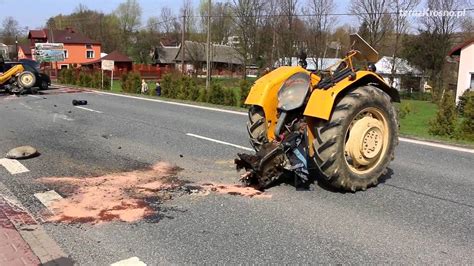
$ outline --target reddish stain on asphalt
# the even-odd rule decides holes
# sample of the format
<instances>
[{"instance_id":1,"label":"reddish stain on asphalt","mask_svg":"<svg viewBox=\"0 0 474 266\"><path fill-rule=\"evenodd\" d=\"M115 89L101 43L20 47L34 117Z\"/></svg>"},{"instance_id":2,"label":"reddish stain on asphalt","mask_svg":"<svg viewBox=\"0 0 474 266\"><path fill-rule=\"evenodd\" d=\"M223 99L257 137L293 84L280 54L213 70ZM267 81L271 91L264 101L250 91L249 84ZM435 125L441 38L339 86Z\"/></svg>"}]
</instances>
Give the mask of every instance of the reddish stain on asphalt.
<instances>
[{"instance_id":1,"label":"reddish stain on asphalt","mask_svg":"<svg viewBox=\"0 0 474 266\"><path fill-rule=\"evenodd\" d=\"M240 185L230 184L216 184L209 183L201 185L205 190L212 191L221 194L227 194L231 195L247 197L252 198L270 198L273 196L272 195L261 191L251 187L245 187Z\"/></svg>"},{"instance_id":2,"label":"reddish stain on asphalt","mask_svg":"<svg viewBox=\"0 0 474 266\"><path fill-rule=\"evenodd\" d=\"M165 192L172 192L180 189L186 183L176 178L179 168L168 163L160 162L148 169L126 172L109 174L96 177L49 177L37 179L42 183L54 185L59 187L59 191L72 187L73 191L70 195L51 204L50 210L54 213L47 219L52 222L73 223L87 223L98 224L112 221L135 222L155 214L157 210L152 208L146 203L145 198L161 195ZM230 184L218 184L206 183L204 184L192 184L198 191L199 195L207 195L211 193L225 194L253 198L271 198L270 194L248 187ZM167 197L162 200L171 198Z\"/></svg>"},{"instance_id":3,"label":"reddish stain on asphalt","mask_svg":"<svg viewBox=\"0 0 474 266\"><path fill-rule=\"evenodd\" d=\"M52 204L51 207L53 214L48 221L69 223L82 222L99 223L113 221L135 222L155 213L154 210L148 206L144 200L136 195L142 192L151 191L155 189L163 189L182 185L180 184L175 184L168 178L177 174L178 168L166 163L157 163L150 169L144 170L110 174L97 177L78 178L74 177L50 177L38 179L41 183L71 186L75 188L74 192L69 196Z\"/></svg>"}]
</instances>

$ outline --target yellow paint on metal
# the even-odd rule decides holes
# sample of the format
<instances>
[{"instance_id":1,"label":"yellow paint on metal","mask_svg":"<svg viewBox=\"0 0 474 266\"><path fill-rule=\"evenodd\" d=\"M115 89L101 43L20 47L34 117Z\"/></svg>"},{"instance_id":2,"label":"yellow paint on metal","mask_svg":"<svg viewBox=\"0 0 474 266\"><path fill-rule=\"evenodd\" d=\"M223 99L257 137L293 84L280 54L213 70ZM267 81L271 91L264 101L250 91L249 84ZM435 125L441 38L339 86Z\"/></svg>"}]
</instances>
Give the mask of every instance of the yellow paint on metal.
<instances>
[{"instance_id":1,"label":"yellow paint on metal","mask_svg":"<svg viewBox=\"0 0 474 266\"><path fill-rule=\"evenodd\" d=\"M6 82L12 77L15 75L20 73L24 71L24 67L20 64L14 66L7 71L0 75L0 84L2 84Z\"/></svg>"},{"instance_id":2,"label":"yellow paint on metal","mask_svg":"<svg viewBox=\"0 0 474 266\"><path fill-rule=\"evenodd\" d=\"M307 105L304 112L304 115L307 116L319 118L329 120L331 115L335 99L339 93L349 87L354 83L362 79L368 79L363 83L375 82L385 84L384 80L372 72L368 71L357 71L355 79L351 80L347 77L330 88L326 90L315 89L311 95Z\"/></svg>"},{"instance_id":3,"label":"yellow paint on metal","mask_svg":"<svg viewBox=\"0 0 474 266\"><path fill-rule=\"evenodd\" d=\"M277 116L278 92L283 83L292 75L299 72L311 73L299 66L294 67L284 66L285 67L280 67L269 73L257 80L251 89L246 99L245 104L250 105L256 105L263 108L267 122L267 133L270 140L274 140L274 129L278 120ZM312 83L315 80L312 74Z\"/></svg>"}]
</instances>

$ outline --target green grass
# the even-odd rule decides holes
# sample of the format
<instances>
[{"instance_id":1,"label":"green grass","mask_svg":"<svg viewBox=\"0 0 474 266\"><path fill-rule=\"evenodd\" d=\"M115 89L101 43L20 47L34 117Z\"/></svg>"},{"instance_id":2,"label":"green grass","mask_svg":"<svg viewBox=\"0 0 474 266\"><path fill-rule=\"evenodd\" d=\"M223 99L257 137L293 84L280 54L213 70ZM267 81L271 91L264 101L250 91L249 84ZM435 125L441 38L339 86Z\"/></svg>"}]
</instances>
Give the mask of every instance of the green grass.
<instances>
[{"instance_id":1,"label":"green grass","mask_svg":"<svg viewBox=\"0 0 474 266\"><path fill-rule=\"evenodd\" d=\"M426 101L410 100L402 100L401 104L397 104L399 107L403 105L408 105L410 110L411 110L404 118L400 118L400 135L409 137L413 137L425 140L429 140L450 143L459 144L474 147L474 141L461 140L453 139L448 137L436 136L429 134L429 121L433 119L436 115L438 109L437 105L431 102Z\"/></svg>"},{"instance_id":2,"label":"green grass","mask_svg":"<svg viewBox=\"0 0 474 266\"><path fill-rule=\"evenodd\" d=\"M402 100L401 105L409 105L411 110L405 117L400 119L400 133L406 135L416 136L421 137L425 137L429 135L428 131L429 125L429 121L436 115L437 109L436 104L429 102L425 101L409 100Z\"/></svg>"}]
</instances>

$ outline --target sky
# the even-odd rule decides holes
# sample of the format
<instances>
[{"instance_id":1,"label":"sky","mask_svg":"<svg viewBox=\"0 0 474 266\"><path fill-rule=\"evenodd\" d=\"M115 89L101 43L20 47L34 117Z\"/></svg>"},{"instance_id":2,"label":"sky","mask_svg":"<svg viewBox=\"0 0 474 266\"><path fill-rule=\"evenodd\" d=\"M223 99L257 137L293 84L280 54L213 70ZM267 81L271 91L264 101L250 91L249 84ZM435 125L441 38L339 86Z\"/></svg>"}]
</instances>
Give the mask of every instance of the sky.
<instances>
[{"instance_id":1,"label":"sky","mask_svg":"<svg viewBox=\"0 0 474 266\"><path fill-rule=\"evenodd\" d=\"M74 0L0 0L0 9L2 12L1 21L3 16L12 16L19 22L22 27L27 27L31 29L39 28L45 25L48 18L60 14L71 14L79 4L83 4L92 10L97 10L105 13L109 13L116 9L118 5L125 0L82 0L80 1ZM141 4L144 19L154 15L159 15L161 7L166 6L170 8L175 12L178 12L182 4L182 0L137 0ZM191 0L196 6L200 1L198 0ZM20 9L19 7L20 1L22 5ZM4 12L8 9L8 13Z\"/></svg>"},{"instance_id":2,"label":"sky","mask_svg":"<svg viewBox=\"0 0 474 266\"><path fill-rule=\"evenodd\" d=\"M0 0L0 9L2 12L1 21L3 16L12 16L18 21L21 27L27 27L30 29L38 29L45 25L48 18L60 14L71 14L77 6L81 3L87 6L89 9L101 11L105 13L109 13L116 9L117 6L125 0L82 0L80 1L68 0ZM143 14L143 23L149 16L158 16L162 6L167 6L177 13L183 4L183 0L138 0L142 8ZM349 0L336 1L337 5L337 12L348 12L343 8L349 4ZM191 0L196 8L201 0ZM340 18L345 22L350 22L351 18ZM19 8L19 2L21 2L21 8ZM220 2L223 0L212 0Z\"/></svg>"}]
</instances>

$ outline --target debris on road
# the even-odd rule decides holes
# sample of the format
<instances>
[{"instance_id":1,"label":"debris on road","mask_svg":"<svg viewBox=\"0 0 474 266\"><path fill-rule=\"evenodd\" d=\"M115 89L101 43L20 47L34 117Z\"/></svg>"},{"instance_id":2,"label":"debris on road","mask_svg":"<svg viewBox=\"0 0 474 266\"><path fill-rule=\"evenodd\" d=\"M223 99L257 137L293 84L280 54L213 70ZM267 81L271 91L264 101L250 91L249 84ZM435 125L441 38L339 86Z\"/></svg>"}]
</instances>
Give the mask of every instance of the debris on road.
<instances>
[{"instance_id":1,"label":"debris on road","mask_svg":"<svg viewBox=\"0 0 474 266\"><path fill-rule=\"evenodd\" d=\"M252 198L270 198L273 196L272 195L261 191L254 188L240 185L228 184L217 184L207 183L202 185L202 186L205 190L209 190L220 194L227 194L231 195L247 197Z\"/></svg>"},{"instance_id":2,"label":"debris on road","mask_svg":"<svg viewBox=\"0 0 474 266\"><path fill-rule=\"evenodd\" d=\"M6 154L6 158L11 159L26 159L34 157L38 155L39 155L38 151L34 148L31 146L20 146L22 147L18 147L11 150Z\"/></svg>"},{"instance_id":3,"label":"debris on road","mask_svg":"<svg viewBox=\"0 0 474 266\"><path fill-rule=\"evenodd\" d=\"M151 207L150 202L161 202L184 195L195 194L203 196L208 195L212 192L252 198L271 198L270 194L259 191L253 188L236 185L206 183L202 184L194 184L178 179L176 175L182 169L168 163L160 162L148 169L117 173L94 177L50 177L40 178L38 182L55 186L59 190L67 190L72 188L73 192L64 192L66 198L53 202L48 208L54 213L47 219L52 222L77 223L87 223L98 224L113 221L134 222L157 215L158 210Z\"/></svg>"},{"instance_id":4,"label":"debris on road","mask_svg":"<svg viewBox=\"0 0 474 266\"><path fill-rule=\"evenodd\" d=\"M82 105L86 105L89 103L85 100L73 100L72 103L74 106Z\"/></svg>"}]
</instances>

